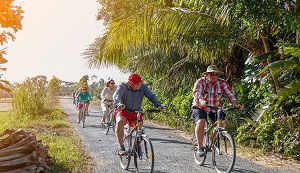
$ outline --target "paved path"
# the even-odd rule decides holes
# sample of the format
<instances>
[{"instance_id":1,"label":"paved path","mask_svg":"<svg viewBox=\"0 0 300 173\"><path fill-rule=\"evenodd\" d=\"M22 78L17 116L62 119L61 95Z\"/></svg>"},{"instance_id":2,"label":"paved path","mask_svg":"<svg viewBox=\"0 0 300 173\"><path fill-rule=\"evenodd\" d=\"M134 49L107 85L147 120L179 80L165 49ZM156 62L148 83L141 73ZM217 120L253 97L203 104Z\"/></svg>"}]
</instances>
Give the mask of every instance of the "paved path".
<instances>
[{"instance_id":1,"label":"paved path","mask_svg":"<svg viewBox=\"0 0 300 173\"><path fill-rule=\"evenodd\" d=\"M191 145L189 140L179 135L181 133L177 130L158 126L159 125L146 124L146 130L152 141L155 152L155 164L154 173L215 173L210 157L206 160L206 164L203 166L199 166L194 163L193 156L191 149ZM61 98L61 104L64 110L69 116L70 120L79 136L80 136L87 150L93 158L95 164L94 171L96 173L111 173L134 172L134 167L132 163L128 172L120 169L118 158L115 154L115 152L118 147L114 136L110 131L109 135L104 135L100 127L100 108L91 106L90 109L90 116L87 117L86 122L86 128L82 128L79 124L76 123L76 111L72 103L72 99L67 97ZM245 159L238 157L233 172L238 173L300 173L300 168L297 170L286 170L279 168L268 168Z\"/></svg>"}]
</instances>

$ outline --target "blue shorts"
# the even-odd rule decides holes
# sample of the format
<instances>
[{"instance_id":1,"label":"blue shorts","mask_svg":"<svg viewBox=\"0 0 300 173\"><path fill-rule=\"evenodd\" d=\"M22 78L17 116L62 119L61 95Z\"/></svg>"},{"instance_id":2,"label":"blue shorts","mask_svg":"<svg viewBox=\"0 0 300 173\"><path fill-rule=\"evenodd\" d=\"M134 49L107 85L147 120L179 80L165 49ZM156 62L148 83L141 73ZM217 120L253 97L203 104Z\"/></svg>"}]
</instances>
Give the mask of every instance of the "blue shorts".
<instances>
[{"instance_id":1,"label":"blue shorts","mask_svg":"<svg viewBox=\"0 0 300 173\"><path fill-rule=\"evenodd\" d=\"M207 115L206 111L203 110L199 108L195 107L192 108L192 113L191 117L195 123L200 119L204 119L207 120ZM209 118L211 123L213 123L216 121L216 117L217 119L225 120L226 114L223 112L222 111L218 117L217 117L217 113L210 112L208 115Z\"/></svg>"}]
</instances>

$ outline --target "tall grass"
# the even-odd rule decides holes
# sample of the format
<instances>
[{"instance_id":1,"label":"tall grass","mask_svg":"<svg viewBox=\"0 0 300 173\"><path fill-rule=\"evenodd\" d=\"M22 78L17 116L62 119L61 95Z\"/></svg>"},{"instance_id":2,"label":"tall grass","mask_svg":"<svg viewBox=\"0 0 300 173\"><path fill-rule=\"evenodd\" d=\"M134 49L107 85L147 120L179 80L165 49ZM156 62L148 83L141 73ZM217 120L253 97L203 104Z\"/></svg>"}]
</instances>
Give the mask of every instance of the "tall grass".
<instances>
[{"instance_id":1,"label":"tall grass","mask_svg":"<svg viewBox=\"0 0 300 173\"><path fill-rule=\"evenodd\" d=\"M36 117L43 114L45 110L46 100L46 81L41 80L37 80L34 78L28 78L22 83L18 83L14 89L13 93L13 97L12 101L13 111L17 117L21 118L30 117Z\"/></svg>"}]
</instances>

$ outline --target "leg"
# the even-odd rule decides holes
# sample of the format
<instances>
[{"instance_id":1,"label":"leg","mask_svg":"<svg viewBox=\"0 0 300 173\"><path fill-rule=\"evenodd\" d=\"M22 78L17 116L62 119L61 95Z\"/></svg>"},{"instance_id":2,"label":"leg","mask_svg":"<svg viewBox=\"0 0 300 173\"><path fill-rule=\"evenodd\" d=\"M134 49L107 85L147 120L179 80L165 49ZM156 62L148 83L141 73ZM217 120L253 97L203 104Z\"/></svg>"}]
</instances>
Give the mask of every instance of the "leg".
<instances>
[{"instance_id":1,"label":"leg","mask_svg":"<svg viewBox=\"0 0 300 173\"><path fill-rule=\"evenodd\" d=\"M227 126L226 121L226 114L223 112L221 112L220 115L218 115L219 126L225 128L226 128L226 124Z\"/></svg>"},{"instance_id":2,"label":"leg","mask_svg":"<svg viewBox=\"0 0 300 173\"><path fill-rule=\"evenodd\" d=\"M78 112L77 119L77 123L81 122L80 121L81 116L82 112L82 109L79 109Z\"/></svg>"},{"instance_id":3,"label":"leg","mask_svg":"<svg viewBox=\"0 0 300 173\"><path fill-rule=\"evenodd\" d=\"M115 134L117 138L117 141L120 146L124 146L123 140L124 136L124 125L126 122L126 118L120 114L118 112L118 115L116 117L116 129Z\"/></svg>"},{"instance_id":4,"label":"leg","mask_svg":"<svg viewBox=\"0 0 300 173\"><path fill-rule=\"evenodd\" d=\"M198 147L201 148L203 147L203 142L204 132L204 128L206 123L206 119L199 119L196 123L195 133L195 137L196 137L198 143Z\"/></svg>"},{"instance_id":5,"label":"leg","mask_svg":"<svg viewBox=\"0 0 300 173\"><path fill-rule=\"evenodd\" d=\"M198 146L198 150L197 153L198 157L201 157L205 155L204 147L203 142L203 138L205 133L204 130L207 119L207 115L205 111L201 109L195 108L192 111L192 117L194 121L196 124L195 131L195 135L197 142Z\"/></svg>"},{"instance_id":6,"label":"leg","mask_svg":"<svg viewBox=\"0 0 300 173\"><path fill-rule=\"evenodd\" d=\"M86 103L86 109L85 107L87 115L89 115L88 110L89 106L89 102Z\"/></svg>"},{"instance_id":7,"label":"leg","mask_svg":"<svg viewBox=\"0 0 300 173\"><path fill-rule=\"evenodd\" d=\"M106 118L110 111L110 110L106 104L104 109L106 110L104 110L102 118L101 123L105 123L106 122Z\"/></svg>"}]
</instances>

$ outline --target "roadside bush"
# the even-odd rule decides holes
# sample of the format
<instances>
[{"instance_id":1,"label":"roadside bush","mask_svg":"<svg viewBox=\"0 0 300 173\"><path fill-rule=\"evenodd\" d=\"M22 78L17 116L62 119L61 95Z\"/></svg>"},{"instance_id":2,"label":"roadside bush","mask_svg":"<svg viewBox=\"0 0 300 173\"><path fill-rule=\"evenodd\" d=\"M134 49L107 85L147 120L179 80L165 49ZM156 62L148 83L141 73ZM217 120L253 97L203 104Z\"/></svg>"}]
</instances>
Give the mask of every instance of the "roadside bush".
<instances>
[{"instance_id":1,"label":"roadside bush","mask_svg":"<svg viewBox=\"0 0 300 173\"><path fill-rule=\"evenodd\" d=\"M13 111L16 116L22 118L35 117L43 114L45 108L46 100L46 82L41 80L37 80L34 78L29 79L29 78L24 81L24 82L20 84L16 84L16 85L13 92L13 100L12 98Z\"/></svg>"}]
</instances>

